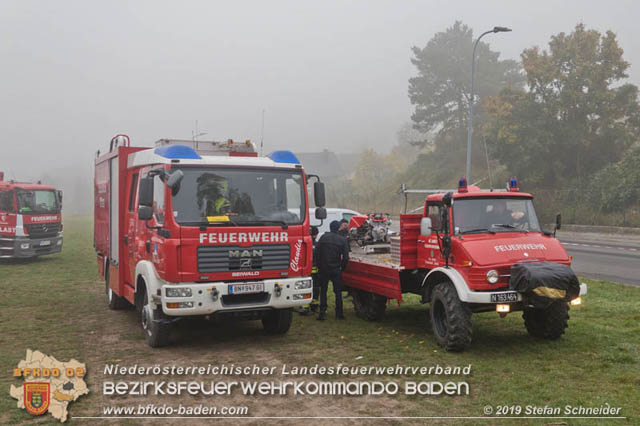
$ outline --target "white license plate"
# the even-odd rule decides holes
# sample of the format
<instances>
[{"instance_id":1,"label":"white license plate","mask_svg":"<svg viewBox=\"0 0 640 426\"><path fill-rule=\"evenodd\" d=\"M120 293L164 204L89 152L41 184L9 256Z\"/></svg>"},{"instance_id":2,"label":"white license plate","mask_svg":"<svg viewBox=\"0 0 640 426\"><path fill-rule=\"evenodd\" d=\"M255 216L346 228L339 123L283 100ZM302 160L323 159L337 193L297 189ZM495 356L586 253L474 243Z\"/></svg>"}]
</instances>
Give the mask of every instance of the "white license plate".
<instances>
[{"instance_id":1,"label":"white license plate","mask_svg":"<svg viewBox=\"0 0 640 426\"><path fill-rule=\"evenodd\" d=\"M264 283L244 283L242 284L235 284L229 286L229 294L237 294L256 293L264 291Z\"/></svg>"},{"instance_id":2,"label":"white license plate","mask_svg":"<svg viewBox=\"0 0 640 426\"><path fill-rule=\"evenodd\" d=\"M516 292L506 292L502 293L499 293L491 294L491 302L495 303L510 302L516 302L518 299L518 293Z\"/></svg>"},{"instance_id":3,"label":"white license plate","mask_svg":"<svg viewBox=\"0 0 640 426\"><path fill-rule=\"evenodd\" d=\"M51 243L51 241L47 240L46 241L42 241L40 242L40 246L49 246Z\"/></svg>"}]
</instances>

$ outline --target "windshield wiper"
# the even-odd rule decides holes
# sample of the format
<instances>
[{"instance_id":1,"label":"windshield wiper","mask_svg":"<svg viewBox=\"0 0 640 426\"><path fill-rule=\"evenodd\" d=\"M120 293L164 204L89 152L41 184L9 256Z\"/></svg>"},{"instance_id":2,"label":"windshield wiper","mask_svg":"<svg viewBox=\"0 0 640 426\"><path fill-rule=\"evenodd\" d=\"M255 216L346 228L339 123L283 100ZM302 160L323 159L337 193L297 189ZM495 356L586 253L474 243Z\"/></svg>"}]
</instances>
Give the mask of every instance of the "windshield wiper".
<instances>
[{"instance_id":1,"label":"windshield wiper","mask_svg":"<svg viewBox=\"0 0 640 426\"><path fill-rule=\"evenodd\" d=\"M280 220L272 220L268 219L270 220L262 220L242 221L241 224L244 225L259 225L276 224L281 225L282 229L287 229L289 225L285 222Z\"/></svg>"},{"instance_id":2,"label":"windshield wiper","mask_svg":"<svg viewBox=\"0 0 640 426\"><path fill-rule=\"evenodd\" d=\"M498 227L502 228L513 229L527 233L529 232L528 230L520 229L513 225L509 224L492 224L493 227Z\"/></svg>"},{"instance_id":3,"label":"windshield wiper","mask_svg":"<svg viewBox=\"0 0 640 426\"><path fill-rule=\"evenodd\" d=\"M472 233L483 232L487 232L493 234L496 232L486 228L476 228L478 229L473 229L460 232L460 234Z\"/></svg>"},{"instance_id":4,"label":"windshield wiper","mask_svg":"<svg viewBox=\"0 0 640 426\"><path fill-rule=\"evenodd\" d=\"M197 221L189 222L179 222L179 225L184 226L198 226L202 227L211 226L240 226L238 223L230 219L227 221L215 221L211 222L207 221L203 221L195 222Z\"/></svg>"}]
</instances>

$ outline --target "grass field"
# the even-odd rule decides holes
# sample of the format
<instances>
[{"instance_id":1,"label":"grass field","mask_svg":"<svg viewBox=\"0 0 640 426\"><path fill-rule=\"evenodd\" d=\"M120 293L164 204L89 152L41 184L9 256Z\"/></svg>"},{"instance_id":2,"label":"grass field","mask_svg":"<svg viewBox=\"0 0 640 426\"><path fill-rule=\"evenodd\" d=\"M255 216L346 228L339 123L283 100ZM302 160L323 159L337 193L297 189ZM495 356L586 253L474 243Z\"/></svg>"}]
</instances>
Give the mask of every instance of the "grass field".
<instances>
[{"instance_id":1,"label":"grass field","mask_svg":"<svg viewBox=\"0 0 640 426\"><path fill-rule=\"evenodd\" d=\"M102 395L103 369L105 363L153 365L201 365L225 363L273 365L358 365L391 366L472 365L472 375L450 379L469 381L470 396L292 397L213 397L166 397L165 402L232 404L247 404L251 415L374 416L483 416L484 405L599 406L606 404L621 408L626 420L609 420L613 424L640 424L640 288L588 280L589 291L582 306L572 308L567 334L557 341L536 340L526 334L520 312L501 319L494 313L474 315L474 340L469 350L457 354L443 352L435 343L428 326L426 306L411 297L400 308L392 303L383 322L367 322L355 317L350 300L345 302L347 321L315 321L313 317L295 317L291 330L284 336L266 336L259 322L213 324L202 321L182 321L176 326L171 347L153 350L145 344L135 311L110 312L105 304L104 287L97 277L90 218L67 217L65 221L65 240L62 254L26 261L7 261L0 263L0 381L0 423L58 423L48 415L37 419L15 408L16 401L9 397L9 385L21 383L12 377L12 370L24 356L27 348L41 351L63 361L74 358L87 364L91 393L70 405L70 423L82 423L72 417L101 415L103 405L154 402L152 397L110 398ZM464 420L468 424L544 424L552 420ZM362 380L448 380L445 376L368 377ZM602 420L568 420L568 424L602 424ZM233 424L260 424L265 421L237 421ZM357 423L353 420L339 420L330 423ZM450 419L428 423L452 423Z\"/></svg>"}]
</instances>

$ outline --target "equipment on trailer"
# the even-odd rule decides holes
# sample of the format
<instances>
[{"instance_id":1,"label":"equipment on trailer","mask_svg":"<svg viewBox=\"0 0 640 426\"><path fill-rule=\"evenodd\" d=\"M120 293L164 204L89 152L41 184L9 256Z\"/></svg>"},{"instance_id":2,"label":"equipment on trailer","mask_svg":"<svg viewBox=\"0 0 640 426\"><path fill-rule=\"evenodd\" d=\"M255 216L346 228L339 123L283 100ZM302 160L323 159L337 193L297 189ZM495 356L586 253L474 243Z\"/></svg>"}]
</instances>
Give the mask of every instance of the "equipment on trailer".
<instances>
[{"instance_id":1,"label":"equipment on trailer","mask_svg":"<svg viewBox=\"0 0 640 426\"><path fill-rule=\"evenodd\" d=\"M366 215L358 215L351 217L349 224L349 239L351 243L367 253L383 253L389 251L389 244L392 233L390 229L392 222L390 215L387 213L373 213Z\"/></svg>"}]
</instances>

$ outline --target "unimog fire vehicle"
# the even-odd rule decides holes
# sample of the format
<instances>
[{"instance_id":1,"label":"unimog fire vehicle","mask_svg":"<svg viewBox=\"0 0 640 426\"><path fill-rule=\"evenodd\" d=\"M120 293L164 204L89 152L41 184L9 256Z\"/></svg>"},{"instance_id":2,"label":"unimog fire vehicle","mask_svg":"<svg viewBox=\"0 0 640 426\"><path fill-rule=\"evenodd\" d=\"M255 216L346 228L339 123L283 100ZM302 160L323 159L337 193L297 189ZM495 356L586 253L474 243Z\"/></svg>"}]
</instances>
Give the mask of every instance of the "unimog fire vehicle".
<instances>
[{"instance_id":1,"label":"unimog fire vehicle","mask_svg":"<svg viewBox=\"0 0 640 426\"><path fill-rule=\"evenodd\" d=\"M406 193L428 193L422 214L404 214L400 216L400 235L391 239L391 255L362 254L354 250L343 276L345 285L351 288L356 313L367 320L378 320L384 315L388 299L402 300L403 293L420 294L422 303L430 303L429 316L434 335L439 345L450 351L460 351L468 347L472 339L471 313L494 311L504 317L510 312L523 311L524 323L530 335L556 340L564 333L567 326L569 305L579 303L579 296L586 294L586 284L580 284L570 268L571 259L553 232L543 231L537 219L530 193L519 192L516 179L512 179L506 191L481 190L461 179L458 191L426 190L402 190ZM558 215L556 229L560 228L560 219Z\"/></svg>"},{"instance_id":2,"label":"unimog fire vehicle","mask_svg":"<svg viewBox=\"0 0 640 426\"><path fill-rule=\"evenodd\" d=\"M4 181L4 173L0 172L0 258L28 258L60 252L62 248L63 228L61 215L62 203L62 192L51 186L40 183L30 183L11 181Z\"/></svg>"},{"instance_id":3,"label":"unimog fire vehicle","mask_svg":"<svg viewBox=\"0 0 640 426\"><path fill-rule=\"evenodd\" d=\"M296 156L288 151L277 151L264 158L258 157L251 143L175 140L159 140L154 148L130 147L128 136L120 135L111 140L109 152L97 156L95 163L95 243L99 273L104 280L109 309L119 309L133 304L140 313L142 326L148 345L155 347L168 344L171 323L180 318L230 316L240 319L261 319L266 331L275 334L288 332L292 318L292 308L308 304L312 296L312 243L309 233L309 202L307 192L308 179L315 178L314 189L317 219L324 219L324 187L316 176L306 175Z\"/></svg>"}]
</instances>

